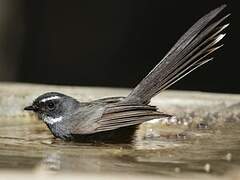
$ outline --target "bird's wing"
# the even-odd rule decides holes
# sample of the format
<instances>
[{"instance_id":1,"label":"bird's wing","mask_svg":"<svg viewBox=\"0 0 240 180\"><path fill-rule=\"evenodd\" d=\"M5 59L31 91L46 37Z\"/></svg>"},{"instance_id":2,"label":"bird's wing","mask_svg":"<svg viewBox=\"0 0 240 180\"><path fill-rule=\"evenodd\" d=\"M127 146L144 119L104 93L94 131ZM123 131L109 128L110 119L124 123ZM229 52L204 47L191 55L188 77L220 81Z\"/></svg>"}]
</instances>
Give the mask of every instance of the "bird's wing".
<instances>
[{"instance_id":1,"label":"bird's wing","mask_svg":"<svg viewBox=\"0 0 240 180\"><path fill-rule=\"evenodd\" d=\"M143 105L131 105L116 103L112 103L114 104L109 104L105 107L104 111L100 110L96 114L95 109L93 113L91 114L86 117L90 119L81 119L72 129L71 133L74 134L90 134L104 131L108 131L116 129L123 127L135 125L138 125L144 122L154 119L158 119L162 118L171 117L171 115L165 114L161 112L157 111L157 109L155 106ZM102 113L101 115L100 117L100 113Z\"/></svg>"},{"instance_id":2,"label":"bird's wing","mask_svg":"<svg viewBox=\"0 0 240 180\"><path fill-rule=\"evenodd\" d=\"M123 97L106 97L108 98L104 98L98 99L92 102L95 103L100 103L102 104L107 103L105 104L115 103L119 102L125 98Z\"/></svg>"},{"instance_id":3,"label":"bird's wing","mask_svg":"<svg viewBox=\"0 0 240 180\"><path fill-rule=\"evenodd\" d=\"M98 121L98 126L96 129L97 132L103 131L107 131L117 129L123 127L134 125L138 125L144 122L154 119L158 119L162 118L171 117L171 115L165 114L161 112L157 111L157 109L155 106L141 105L127 105L121 104L123 105L119 105L107 107L102 116Z\"/></svg>"}]
</instances>

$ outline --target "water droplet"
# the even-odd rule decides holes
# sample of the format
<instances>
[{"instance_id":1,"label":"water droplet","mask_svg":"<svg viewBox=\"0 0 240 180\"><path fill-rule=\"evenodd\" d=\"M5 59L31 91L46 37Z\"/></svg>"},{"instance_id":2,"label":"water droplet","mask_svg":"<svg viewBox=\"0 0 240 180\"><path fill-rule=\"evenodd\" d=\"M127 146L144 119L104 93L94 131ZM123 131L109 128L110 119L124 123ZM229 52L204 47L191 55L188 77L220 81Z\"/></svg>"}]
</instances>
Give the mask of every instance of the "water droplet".
<instances>
[{"instance_id":1,"label":"water droplet","mask_svg":"<svg viewBox=\"0 0 240 180\"><path fill-rule=\"evenodd\" d=\"M180 173L181 171L182 170L178 167L175 167L174 170L175 173Z\"/></svg>"},{"instance_id":2,"label":"water droplet","mask_svg":"<svg viewBox=\"0 0 240 180\"><path fill-rule=\"evenodd\" d=\"M208 174L211 170L211 165L208 163L204 165L204 169Z\"/></svg>"},{"instance_id":3,"label":"water droplet","mask_svg":"<svg viewBox=\"0 0 240 180\"><path fill-rule=\"evenodd\" d=\"M186 126L188 126L188 122L186 121L185 120L183 124Z\"/></svg>"},{"instance_id":4,"label":"water droplet","mask_svg":"<svg viewBox=\"0 0 240 180\"><path fill-rule=\"evenodd\" d=\"M53 144L53 141L49 140L44 140L40 142L43 144L49 145Z\"/></svg>"},{"instance_id":5,"label":"water droplet","mask_svg":"<svg viewBox=\"0 0 240 180\"><path fill-rule=\"evenodd\" d=\"M200 122L202 123L198 123L197 126L198 129L208 129L208 124L206 123Z\"/></svg>"},{"instance_id":6,"label":"water droplet","mask_svg":"<svg viewBox=\"0 0 240 180\"><path fill-rule=\"evenodd\" d=\"M179 139L183 139L183 140L187 139L186 135L182 133L178 133L180 134L176 134L176 138Z\"/></svg>"},{"instance_id":7,"label":"water droplet","mask_svg":"<svg viewBox=\"0 0 240 180\"><path fill-rule=\"evenodd\" d=\"M232 159L232 154L231 153L227 153L227 156L226 154L225 158L227 161L231 161Z\"/></svg>"}]
</instances>

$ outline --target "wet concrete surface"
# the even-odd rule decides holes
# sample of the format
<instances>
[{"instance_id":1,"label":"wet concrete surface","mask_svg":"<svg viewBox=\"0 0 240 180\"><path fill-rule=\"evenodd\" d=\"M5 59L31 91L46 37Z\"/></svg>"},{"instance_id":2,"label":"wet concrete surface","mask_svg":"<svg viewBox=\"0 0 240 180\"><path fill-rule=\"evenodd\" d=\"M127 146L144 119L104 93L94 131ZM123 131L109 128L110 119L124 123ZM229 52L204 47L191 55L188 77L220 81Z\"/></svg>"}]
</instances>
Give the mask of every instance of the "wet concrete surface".
<instances>
[{"instance_id":1,"label":"wet concrete surface","mask_svg":"<svg viewBox=\"0 0 240 180\"><path fill-rule=\"evenodd\" d=\"M102 97L127 95L130 90L122 89L99 88L63 87L38 85L1 83L0 89L0 171L8 170L19 171L36 171L40 170L44 172L64 173L105 174L122 174L171 178L180 177L195 177L202 176L210 178L231 177L231 172L237 172L240 168L240 95L215 94L198 92L176 91L167 91L156 97L152 102L153 105L157 105L161 111L176 115L174 118L159 121L155 120L143 124L137 132L135 137L135 141L131 144L121 144L117 145L105 144L85 144L70 142L66 142L54 138L44 124L40 121L31 113L23 112L23 107L31 103L33 99L42 93L49 91L56 91L65 93L76 97L82 101L92 100Z\"/></svg>"}]
</instances>

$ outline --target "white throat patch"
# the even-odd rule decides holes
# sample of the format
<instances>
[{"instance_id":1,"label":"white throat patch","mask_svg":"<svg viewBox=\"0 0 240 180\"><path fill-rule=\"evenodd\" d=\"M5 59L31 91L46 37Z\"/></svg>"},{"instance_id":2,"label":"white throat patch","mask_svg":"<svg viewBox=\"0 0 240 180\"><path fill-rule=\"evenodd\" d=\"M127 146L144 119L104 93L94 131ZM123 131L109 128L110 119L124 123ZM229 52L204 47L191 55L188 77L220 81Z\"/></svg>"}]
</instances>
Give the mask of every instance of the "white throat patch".
<instances>
[{"instance_id":1,"label":"white throat patch","mask_svg":"<svg viewBox=\"0 0 240 180\"><path fill-rule=\"evenodd\" d=\"M45 98L41 100L41 102L45 102L50 100L59 99L61 98L58 96L53 96L51 97Z\"/></svg>"},{"instance_id":2,"label":"white throat patch","mask_svg":"<svg viewBox=\"0 0 240 180\"><path fill-rule=\"evenodd\" d=\"M57 117L55 118L47 116L44 116L43 119L44 122L48 124L52 124L51 125L61 121L63 120L63 116Z\"/></svg>"}]
</instances>

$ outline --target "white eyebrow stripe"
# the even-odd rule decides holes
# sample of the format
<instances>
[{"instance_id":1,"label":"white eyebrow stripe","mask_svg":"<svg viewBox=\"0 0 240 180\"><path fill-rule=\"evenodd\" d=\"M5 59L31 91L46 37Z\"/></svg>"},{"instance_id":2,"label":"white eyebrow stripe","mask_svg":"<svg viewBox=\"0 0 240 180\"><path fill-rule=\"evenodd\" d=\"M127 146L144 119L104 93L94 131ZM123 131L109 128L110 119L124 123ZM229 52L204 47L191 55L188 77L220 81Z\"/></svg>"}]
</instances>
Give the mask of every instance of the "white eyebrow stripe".
<instances>
[{"instance_id":1,"label":"white eyebrow stripe","mask_svg":"<svg viewBox=\"0 0 240 180\"><path fill-rule=\"evenodd\" d=\"M51 97L45 98L40 101L41 102L45 102L50 100L59 99L61 98L58 96L53 96Z\"/></svg>"}]
</instances>

